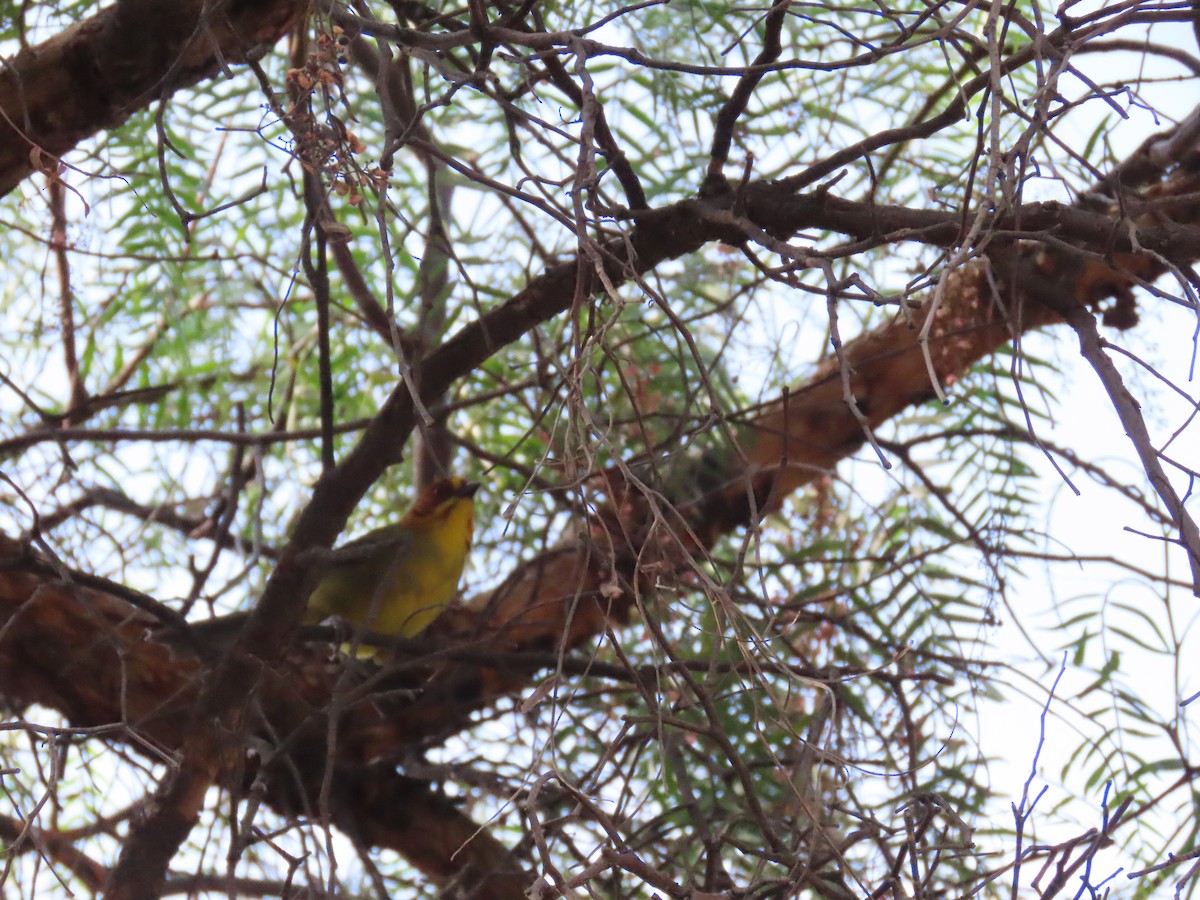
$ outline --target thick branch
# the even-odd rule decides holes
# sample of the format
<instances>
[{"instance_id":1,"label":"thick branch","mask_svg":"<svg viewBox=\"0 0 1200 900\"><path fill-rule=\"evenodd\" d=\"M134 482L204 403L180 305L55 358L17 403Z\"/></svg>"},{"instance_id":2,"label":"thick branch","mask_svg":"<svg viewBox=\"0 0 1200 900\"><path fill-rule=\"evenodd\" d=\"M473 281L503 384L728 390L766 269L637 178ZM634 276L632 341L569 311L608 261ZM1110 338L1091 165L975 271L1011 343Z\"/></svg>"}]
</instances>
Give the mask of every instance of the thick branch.
<instances>
[{"instance_id":1,"label":"thick branch","mask_svg":"<svg viewBox=\"0 0 1200 900\"><path fill-rule=\"evenodd\" d=\"M248 0L212 3L207 0L121 0L90 18L68 28L37 47L26 48L0 70L0 195L7 194L36 169L57 176L59 158L83 140L119 124L154 100L213 75L218 67L261 56L307 12L309 4L295 0Z\"/></svg>"}]
</instances>

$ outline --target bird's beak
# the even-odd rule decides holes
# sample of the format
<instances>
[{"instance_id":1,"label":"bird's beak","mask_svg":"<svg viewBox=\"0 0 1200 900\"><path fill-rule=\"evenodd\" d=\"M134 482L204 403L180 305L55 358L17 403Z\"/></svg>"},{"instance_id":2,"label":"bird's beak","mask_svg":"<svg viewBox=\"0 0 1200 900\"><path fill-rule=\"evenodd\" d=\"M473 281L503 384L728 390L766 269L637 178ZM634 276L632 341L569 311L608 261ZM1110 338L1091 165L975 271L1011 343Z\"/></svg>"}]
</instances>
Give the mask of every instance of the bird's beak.
<instances>
[{"instance_id":1,"label":"bird's beak","mask_svg":"<svg viewBox=\"0 0 1200 900\"><path fill-rule=\"evenodd\" d=\"M480 482L467 482L457 491L457 496L466 498L467 497L473 497L480 487Z\"/></svg>"}]
</instances>

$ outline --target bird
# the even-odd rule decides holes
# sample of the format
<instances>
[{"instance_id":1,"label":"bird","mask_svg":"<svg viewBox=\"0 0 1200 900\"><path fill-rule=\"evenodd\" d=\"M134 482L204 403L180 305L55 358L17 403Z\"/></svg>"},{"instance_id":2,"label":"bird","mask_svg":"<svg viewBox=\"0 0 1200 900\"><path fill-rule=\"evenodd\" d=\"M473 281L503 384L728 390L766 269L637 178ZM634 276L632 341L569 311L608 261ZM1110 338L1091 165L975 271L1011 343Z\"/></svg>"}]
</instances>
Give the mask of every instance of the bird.
<instances>
[{"instance_id":1,"label":"bird","mask_svg":"<svg viewBox=\"0 0 1200 900\"><path fill-rule=\"evenodd\" d=\"M355 626L382 635L412 639L435 621L456 594L473 538L474 498L480 485L457 476L435 481L419 493L410 508L398 522L374 530L338 548L310 596L301 622L312 625L330 618L342 619ZM250 614L244 611L187 625L188 637L193 645L224 653L241 632Z\"/></svg>"},{"instance_id":2,"label":"bird","mask_svg":"<svg viewBox=\"0 0 1200 900\"><path fill-rule=\"evenodd\" d=\"M398 522L370 532L340 548L310 596L303 620L307 624L315 624L334 616L378 634L408 638L416 636L434 622L456 594L473 538L474 497L480 485L456 476L435 481L419 493L411 507Z\"/></svg>"}]
</instances>

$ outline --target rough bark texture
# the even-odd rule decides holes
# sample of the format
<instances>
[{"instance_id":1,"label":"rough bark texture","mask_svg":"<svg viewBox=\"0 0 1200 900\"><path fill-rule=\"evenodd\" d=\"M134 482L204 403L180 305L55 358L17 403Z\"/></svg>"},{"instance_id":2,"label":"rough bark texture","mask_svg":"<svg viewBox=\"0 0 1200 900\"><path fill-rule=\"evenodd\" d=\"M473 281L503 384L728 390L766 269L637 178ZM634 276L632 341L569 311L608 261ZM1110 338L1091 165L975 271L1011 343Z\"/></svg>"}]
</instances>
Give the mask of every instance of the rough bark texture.
<instances>
[{"instance_id":1,"label":"rough bark texture","mask_svg":"<svg viewBox=\"0 0 1200 900\"><path fill-rule=\"evenodd\" d=\"M34 171L57 173L60 157L86 138L123 123L132 113L216 73L221 65L233 65L262 55L306 13L309 4L295 0L225 0L209 4L203 0L122 0L94 16L68 28L42 44L24 49L0 71L0 195L6 194Z\"/></svg>"}]
</instances>

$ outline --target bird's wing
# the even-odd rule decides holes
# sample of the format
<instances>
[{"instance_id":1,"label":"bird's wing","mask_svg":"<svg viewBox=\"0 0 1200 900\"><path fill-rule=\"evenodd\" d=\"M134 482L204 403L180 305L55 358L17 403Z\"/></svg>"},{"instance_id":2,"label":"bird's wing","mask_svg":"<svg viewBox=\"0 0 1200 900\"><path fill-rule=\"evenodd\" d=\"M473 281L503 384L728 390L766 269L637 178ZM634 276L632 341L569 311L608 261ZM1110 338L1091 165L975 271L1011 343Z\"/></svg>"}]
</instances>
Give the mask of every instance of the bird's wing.
<instances>
[{"instance_id":1,"label":"bird's wing","mask_svg":"<svg viewBox=\"0 0 1200 900\"><path fill-rule=\"evenodd\" d=\"M360 563L368 559L376 558L377 551L386 547L389 551L386 558L394 559L396 554L405 554L411 543L412 537L411 530L401 524L392 524L371 531L340 546L332 552L330 567L335 568Z\"/></svg>"}]
</instances>

